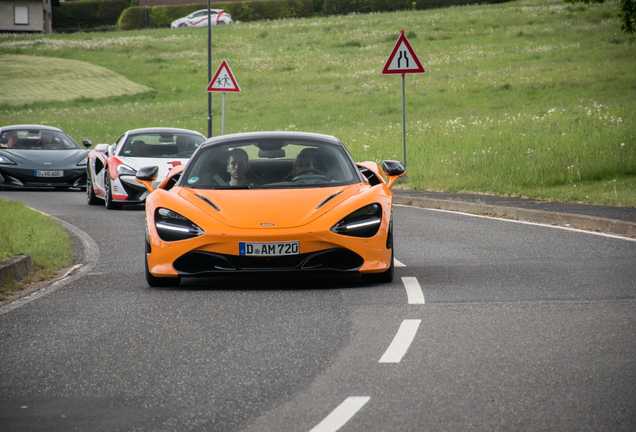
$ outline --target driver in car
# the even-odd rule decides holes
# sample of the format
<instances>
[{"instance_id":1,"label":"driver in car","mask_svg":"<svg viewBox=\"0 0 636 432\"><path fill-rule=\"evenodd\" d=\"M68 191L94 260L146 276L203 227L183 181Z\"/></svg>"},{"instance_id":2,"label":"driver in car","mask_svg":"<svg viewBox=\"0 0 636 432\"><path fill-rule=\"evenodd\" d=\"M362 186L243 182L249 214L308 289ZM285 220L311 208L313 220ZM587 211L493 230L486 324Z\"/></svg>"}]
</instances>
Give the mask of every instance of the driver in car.
<instances>
[{"instance_id":1,"label":"driver in car","mask_svg":"<svg viewBox=\"0 0 636 432\"><path fill-rule=\"evenodd\" d=\"M308 171L312 171L316 166L314 158L309 152L301 151L301 152L296 159L293 167L292 176L295 176L301 173Z\"/></svg>"},{"instance_id":2,"label":"driver in car","mask_svg":"<svg viewBox=\"0 0 636 432\"><path fill-rule=\"evenodd\" d=\"M42 132L41 134L41 138L40 145L43 147L48 146L46 145L51 146L52 142L52 137L50 133L46 132Z\"/></svg>"}]
</instances>

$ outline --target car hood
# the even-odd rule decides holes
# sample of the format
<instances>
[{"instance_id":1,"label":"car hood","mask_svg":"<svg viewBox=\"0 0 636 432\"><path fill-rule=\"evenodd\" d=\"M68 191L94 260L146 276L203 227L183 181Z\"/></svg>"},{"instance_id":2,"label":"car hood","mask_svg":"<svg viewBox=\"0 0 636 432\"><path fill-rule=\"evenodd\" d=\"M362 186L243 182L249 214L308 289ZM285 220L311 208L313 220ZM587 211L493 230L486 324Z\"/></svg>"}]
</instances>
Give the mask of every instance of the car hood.
<instances>
[{"instance_id":1,"label":"car hood","mask_svg":"<svg viewBox=\"0 0 636 432\"><path fill-rule=\"evenodd\" d=\"M60 150L21 150L1 149L0 154L7 157L17 164L21 167L45 169L67 169L76 167L77 163L84 159L90 151L82 149Z\"/></svg>"},{"instance_id":2,"label":"car hood","mask_svg":"<svg viewBox=\"0 0 636 432\"><path fill-rule=\"evenodd\" d=\"M222 223L235 228L246 229L259 229L268 228L275 229L301 227L322 216L361 190L362 184L356 184L347 186L335 187L293 189L284 189L218 190L209 190L180 188L179 195ZM215 205L218 210L214 209L211 204Z\"/></svg>"}]
</instances>

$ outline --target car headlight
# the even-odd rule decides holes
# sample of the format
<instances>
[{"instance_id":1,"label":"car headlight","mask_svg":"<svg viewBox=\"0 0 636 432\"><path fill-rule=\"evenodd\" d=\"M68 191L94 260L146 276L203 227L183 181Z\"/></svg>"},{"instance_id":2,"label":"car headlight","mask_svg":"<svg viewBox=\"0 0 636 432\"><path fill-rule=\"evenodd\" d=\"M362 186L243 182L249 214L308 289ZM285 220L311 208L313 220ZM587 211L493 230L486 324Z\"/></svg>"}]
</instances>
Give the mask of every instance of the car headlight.
<instances>
[{"instance_id":1,"label":"car headlight","mask_svg":"<svg viewBox=\"0 0 636 432\"><path fill-rule=\"evenodd\" d=\"M136 170L128 166L121 164L117 166L117 171L118 175L131 175L135 176L136 174Z\"/></svg>"},{"instance_id":2,"label":"car headlight","mask_svg":"<svg viewBox=\"0 0 636 432\"><path fill-rule=\"evenodd\" d=\"M0 164L16 165L17 164L10 159L4 156L0 156Z\"/></svg>"},{"instance_id":3,"label":"car headlight","mask_svg":"<svg viewBox=\"0 0 636 432\"><path fill-rule=\"evenodd\" d=\"M160 238L164 241L177 241L197 237L205 233L201 228L191 221L177 212L164 208L158 208L155 213L155 227Z\"/></svg>"},{"instance_id":4,"label":"car headlight","mask_svg":"<svg viewBox=\"0 0 636 432\"><path fill-rule=\"evenodd\" d=\"M331 228L331 231L338 234L355 237L367 238L372 237L378 232L382 219L382 206L376 203L358 209L341 220Z\"/></svg>"},{"instance_id":5,"label":"car headlight","mask_svg":"<svg viewBox=\"0 0 636 432\"><path fill-rule=\"evenodd\" d=\"M80 160L77 164L77 166L83 166L87 165L87 163L88 157L83 158L81 161Z\"/></svg>"}]
</instances>

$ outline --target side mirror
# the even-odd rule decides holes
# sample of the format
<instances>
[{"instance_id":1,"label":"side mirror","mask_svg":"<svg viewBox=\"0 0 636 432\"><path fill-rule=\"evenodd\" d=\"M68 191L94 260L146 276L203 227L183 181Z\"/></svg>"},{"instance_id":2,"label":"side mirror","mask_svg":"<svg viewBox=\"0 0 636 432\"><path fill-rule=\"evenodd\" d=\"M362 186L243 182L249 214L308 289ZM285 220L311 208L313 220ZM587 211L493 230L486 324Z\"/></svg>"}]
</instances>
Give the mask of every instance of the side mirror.
<instances>
[{"instance_id":1,"label":"side mirror","mask_svg":"<svg viewBox=\"0 0 636 432\"><path fill-rule=\"evenodd\" d=\"M388 178L388 182L387 187L391 188L399 178L405 175L406 170L400 162L391 160L386 160L382 162L382 169L384 173Z\"/></svg>"},{"instance_id":2,"label":"side mirror","mask_svg":"<svg viewBox=\"0 0 636 432\"><path fill-rule=\"evenodd\" d=\"M156 180L158 176L159 166L146 166L148 167L143 167L138 170L136 177L138 181L151 181L151 182Z\"/></svg>"},{"instance_id":3,"label":"side mirror","mask_svg":"<svg viewBox=\"0 0 636 432\"><path fill-rule=\"evenodd\" d=\"M146 166L148 167L143 167L139 169L136 175L136 180L140 183L150 192L154 190L152 186L153 182L157 179L158 175L159 167L157 166Z\"/></svg>"},{"instance_id":4,"label":"side mirror","mask_svg":"<svg viewBox=\"0 0 636 432\"><path fill-rule=\"evenodd\" d=\"M107 144L99 144L95 146L94 150L99 152L106 153L108 150L109 145Z\"/></svg>"},{"instance_id":5,"label":"side mirror","mask_svg":"<svg viewBox=\"0 0 636 432\"><path fill-rule=\"evenodd\" d=\"M395 176L400 176L405 173L406 170L400 162L392 160L386 160L382 162L382 167L383 171L386 175L390 177Z\"/></svg>"},{"instance_id":6,"label":"side mirror","mask_svg":"<svg viewBox=\"0 0 636 432\"><path fill-rule=\"evenodd\" d=\"M82 141L82 144L88 149L92 146L92 142L90 140L86 140L86 139Z\"/></svg>"}]
</instances>

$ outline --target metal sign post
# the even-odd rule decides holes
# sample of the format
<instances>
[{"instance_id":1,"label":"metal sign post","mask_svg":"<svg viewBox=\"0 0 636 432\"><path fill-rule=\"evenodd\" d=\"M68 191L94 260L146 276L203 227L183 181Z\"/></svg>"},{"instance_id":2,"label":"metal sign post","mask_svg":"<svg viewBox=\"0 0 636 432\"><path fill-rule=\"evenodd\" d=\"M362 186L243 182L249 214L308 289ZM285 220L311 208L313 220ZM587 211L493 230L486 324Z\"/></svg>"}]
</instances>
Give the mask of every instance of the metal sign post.
<instances>
[{"instance_id":1,"label":"metal sign post","mask_svg":"<svg viewBox=\"0 0 636 432\"><path fill-rule=\"evenodd\" d=\"M240 87L235 79L229 66L225 60L223 60L214 77L211 79L207 89L208 94L211 95L211 92L223 92L222 122L222 135L225 135L225 122L226 92L241 92Z\"/></svg>"},{"instance_id":2,"label":"metal sign post","mask_svg":"<svg viewBox=\"0 0 636 432\"><path fill-rule=\"evenodd\" d=\"M211 31L211 0L207 0L208 14L208 81L211 82ZM212 137L212 101L211 94L212 93L208 92L208 118L207 116L208 124L208 132L207 136L208 138Z\"/></svg>"},{"instance_id":3,"label":"metal sign post","mask_svg":"<svg viewBox=\"0 0 636 432\"><path fill-rule=\"evenodd\" d=\"M226 98L226 92L223 92L222 114L222 130L221 134L224 135L225 133L225 116Z\"/></svg>"},{"instance_id":4,"label":"metal sign post","mask_svg":"<svg viewBox=\"0 0 636 432\"><path fill-rule=\"evenodd\" d=\"M399 38L383 69L381 74L401 74L402 78L402 109L403 153L403 164L406 169L406 131L405 108L405 73L424 73L425 71L422 65L404 34L404 30L401 30Z\"/></svg>"}]
</instances>

